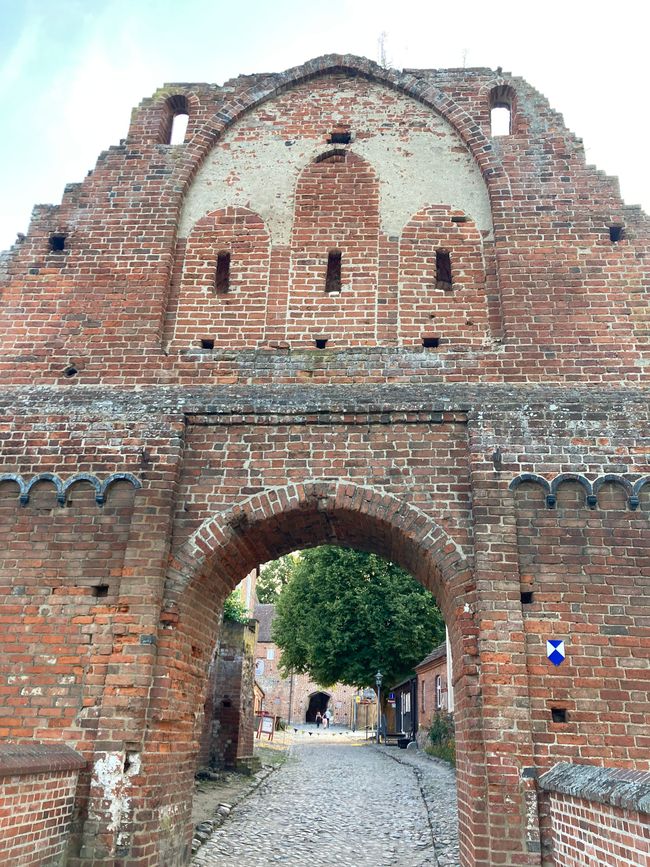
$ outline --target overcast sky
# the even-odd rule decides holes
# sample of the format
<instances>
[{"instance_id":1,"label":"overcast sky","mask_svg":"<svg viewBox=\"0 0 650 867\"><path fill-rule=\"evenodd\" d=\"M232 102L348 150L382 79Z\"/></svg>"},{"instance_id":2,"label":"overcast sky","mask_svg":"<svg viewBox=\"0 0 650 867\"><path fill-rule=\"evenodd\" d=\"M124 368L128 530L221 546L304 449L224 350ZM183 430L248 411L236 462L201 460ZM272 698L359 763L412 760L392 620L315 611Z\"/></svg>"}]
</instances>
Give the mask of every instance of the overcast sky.
<instances>
[{"instance_id":1,"label":"overcast sky","mask_svg":"<svg viewBox=\"0 0 650 867\"><path fill-rule=\"evenodd\" d=\"M102 151L126 135L131 108L165 82L222 82L239 74L280 71L326 53L352 53L378 60L378 41L383 31L388 62L395 68L420 67L498 66L528 80L563 114L569 127L584 139L589 162L620 178L624 200L650 209L650 173L646 168L650 110L647 97L648 3L634 0L624 3L578 0L502 0L499 4L473 0L440 3L436 0L319 0L243 0L16 0L0 0L0 107L3 124L0 139L0 251L13 243L16 233L26 230L33 203L59 203L65 183L81 180Z\"/></svg>"}]
</instances>

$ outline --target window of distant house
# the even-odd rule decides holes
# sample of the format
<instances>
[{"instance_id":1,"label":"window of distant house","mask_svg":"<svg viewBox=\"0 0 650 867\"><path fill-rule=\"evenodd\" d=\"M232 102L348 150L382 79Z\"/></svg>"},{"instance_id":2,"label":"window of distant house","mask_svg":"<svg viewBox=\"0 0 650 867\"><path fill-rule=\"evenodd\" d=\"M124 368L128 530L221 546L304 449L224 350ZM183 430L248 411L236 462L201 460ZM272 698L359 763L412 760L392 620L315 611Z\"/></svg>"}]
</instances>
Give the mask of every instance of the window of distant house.
<instances>
[{"instance_id":1,"label":"window of distant house","mask_svg":"<svg viewBox=\"0 0 650 867\"><path fill-rule=\"evenodd\" d=\"M422 681L421 700L421 711L424 712L425 710L426 684L426 683Z\"/></svg>"},{"instance_id":2,"label":"window of distant house","mask_svg":"<svg viewBox=\"0 0 650 867\"><path fill-rule=\"evenodd\" d=\"M275 656L275 649L273 648L268 648L266 654L266 658L269 660L273 660Z\"/></svg>"},{"instance_id":3,"label":"window of distant house","mask_svg":"<svg viewBox=\"0 0 650 867\"><path fill-rule=\"evenodd\" d=\"M439 710L442 706L442 680L441 675L436 675L435 680L436 707Z\"/></svg>"}]
</instances>

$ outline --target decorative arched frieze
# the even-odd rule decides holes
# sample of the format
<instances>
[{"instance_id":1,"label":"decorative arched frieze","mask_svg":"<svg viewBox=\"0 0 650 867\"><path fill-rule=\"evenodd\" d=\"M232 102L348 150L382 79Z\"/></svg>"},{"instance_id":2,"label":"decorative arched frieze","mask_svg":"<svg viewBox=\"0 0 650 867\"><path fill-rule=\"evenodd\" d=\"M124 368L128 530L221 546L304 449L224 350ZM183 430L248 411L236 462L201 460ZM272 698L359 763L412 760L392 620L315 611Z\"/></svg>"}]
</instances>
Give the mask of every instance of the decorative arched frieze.
<instances>
[{"instance_id":1,"label":"decorative arched frieze","mask_svg":"<svg viewBox=\"0 0 650 867\"><path fill-rule=\"evenodd\" d=\"M109 488L118 481L127 481L136 489L140 489L143 485L133 474L126 472L112 474L102 481L97 476L86 473L75 474L64 481L56 474L46 472L35 475L27 483L21 475L8 473L0 475L0 482L13 481L18 485L19 503L24 506L28 505L31 492L35 485L44 482L50 482L54 485L57 501L61 506L65 505L68 492L73 485L83 482L89 483L94 489L96 503L100 506L104 505Z\"/></svg>"},{"instance_id":2,"label":"decorative arched frieze","mask_svg":"<svg viewBox=\"0 0 650 867\"><path fill-rule=\"evenodd\" d=\"M592 481L582 474L572 473L562 473L549 480L544 477L534 473L521 473L510 481L509 488L513 492L522 484L527 482L539 485L545 493L547 508L552 509L556 507L558 489L563 484L571 482L579 484L584 489L586 505L591 509L596 509L598 504L598 493L604 484L618 484L625 490L629 509L633 511L637 509L640 502L639 495L641 490L650 480L650 476L644 476L633 482L621 474L608 473Z\"/></svg>"}]
</instances>

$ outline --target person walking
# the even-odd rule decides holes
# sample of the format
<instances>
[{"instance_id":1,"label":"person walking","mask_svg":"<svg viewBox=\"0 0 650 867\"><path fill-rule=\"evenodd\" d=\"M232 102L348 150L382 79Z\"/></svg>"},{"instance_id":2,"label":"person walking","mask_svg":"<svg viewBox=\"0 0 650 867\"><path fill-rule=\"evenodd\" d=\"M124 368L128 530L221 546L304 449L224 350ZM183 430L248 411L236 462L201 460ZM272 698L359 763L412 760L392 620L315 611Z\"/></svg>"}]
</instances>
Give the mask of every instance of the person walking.
<instances>
[{"instance_id":1,"label":"person walking","mask_svg":"<svg viewBox=\"0 0 650 867\"><path fill-rule=\"evenodd\" d=\"M333 714L330 708L328 707L325 712L324 717L324 722L325 728L329 728L332 720Z\"/></svg>"},{"instance_id":2,"label":"person walking","mask_svg":"<svg viewBox=\"0 0 650 867\"><path fill-rule=\"evenodd\" d=\"M317 729L319 729L321 724L323 721L323 717L320 711L318 711L315 717L315 721Z\"/></svg>"}]
</instances>

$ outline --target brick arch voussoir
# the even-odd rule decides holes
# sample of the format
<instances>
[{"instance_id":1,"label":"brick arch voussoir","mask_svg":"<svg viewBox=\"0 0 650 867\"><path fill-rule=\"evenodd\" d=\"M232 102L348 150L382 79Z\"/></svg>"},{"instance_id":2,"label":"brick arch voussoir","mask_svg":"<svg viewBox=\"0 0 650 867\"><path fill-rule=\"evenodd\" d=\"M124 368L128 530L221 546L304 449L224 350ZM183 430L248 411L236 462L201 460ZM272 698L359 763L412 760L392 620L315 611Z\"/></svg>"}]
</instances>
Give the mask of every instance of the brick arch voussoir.
<instances>
[{"instance_id":1,"label":"brick arch voussoir","mask_svg":"<svg viewBox=\"0 0 650 867\"><path fill-rule=\"evenodd\" d=\"M202 217L193 225L191 234L199 230L212 228L218 221L220 217L231 217L252 218L262 227L267 238L270 238L270 233L264 220L260 214L256 211L244 206L237 206L229 205L224 207L216 209L206 214Z\"/></svg>"},{"instance_id":2,"label":"brick arch voussoir","mask_svg":"<svg viewBox=\"0 0 650 867\"><path fill-rule=\"evenodd\" d=\"M196 582L204 580L207 574L218 572L217 561L238 562L247 556L252 563L255 559L250 539L259 537L264 529L272 528L302 513L317 515L323 512L335 517L356 514L399 538L401 547L410 552L421 568L411 570L421 581L423 573L432 571L438 576L440 601L445 609L451 605L444 588L466 586L470 572L467 560L457 543L428 516L416 507L382 491L348 482L315 479L273 488L255 494L208 518L170 558L165 591L165 606L168 611L176 607L182 598ZM447 617L451 611L442 611Z\"/></svg>"},{"instance_id":3,"label":"brick arch voussoir","mask_svg":"<svg viewBox=\"0 0 650 867\"><path fill-rule=\"evenodd\" d=\"M436 112L454 128L475 159L483 175L491 199L493 188L503 187L499 182L506 174L502 163L492 149L491 143L475 120L449 96L429 83L410 74L384 68L367 59L352 55L325 55L271 77L226 101L213 116L194 132L186 146L186 156L175 182L183 185L183 199L193 178L212 148L225 131L247 112L297 86L317 77L340 72L363 77L397 91L416 100Z\"/></svg>"}]
</instances>

